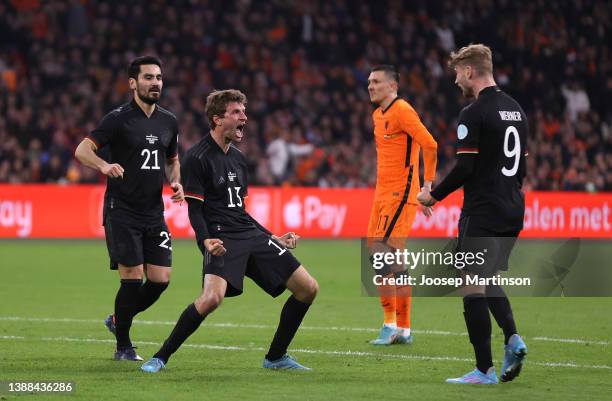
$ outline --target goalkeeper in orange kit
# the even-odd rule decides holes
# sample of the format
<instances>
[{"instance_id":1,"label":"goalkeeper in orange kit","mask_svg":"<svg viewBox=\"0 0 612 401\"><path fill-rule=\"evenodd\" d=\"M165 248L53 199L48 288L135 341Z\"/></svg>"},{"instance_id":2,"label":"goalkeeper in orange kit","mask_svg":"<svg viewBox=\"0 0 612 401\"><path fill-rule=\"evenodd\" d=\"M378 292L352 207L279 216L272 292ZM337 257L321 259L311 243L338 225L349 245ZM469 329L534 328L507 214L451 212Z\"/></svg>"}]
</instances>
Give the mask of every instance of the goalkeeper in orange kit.
<instances>
[{"instance_id":1,"label":"goalkeeper in orange kit","mask_svg":"<svg viewBox=\"0 0 612 401\"><path fill-rule=\"evenodd\" d=\"M419 174L419 155L422 147L424 164L424 187L430 188L435 177L437 154L437 143L424 125L411 105L398 97L399 74L393 66L383 65L373 68L368 79L368 89L371 101L378 105L372 116L377 154L377 178L375 196L368 226L368 242L371 252L393 252L404 247L418 208L427 216L431 215L433 209L420 206L416 200L416 195L420 191ZM384 323L378 338L369 342L375 345L410 344L412 340L410 329L410 315L411 291L409 286L379 286L380 299L384 312ZM380 273L389 277L404 270L404 266L396 266Z\"/></svg>"}]
</instances>

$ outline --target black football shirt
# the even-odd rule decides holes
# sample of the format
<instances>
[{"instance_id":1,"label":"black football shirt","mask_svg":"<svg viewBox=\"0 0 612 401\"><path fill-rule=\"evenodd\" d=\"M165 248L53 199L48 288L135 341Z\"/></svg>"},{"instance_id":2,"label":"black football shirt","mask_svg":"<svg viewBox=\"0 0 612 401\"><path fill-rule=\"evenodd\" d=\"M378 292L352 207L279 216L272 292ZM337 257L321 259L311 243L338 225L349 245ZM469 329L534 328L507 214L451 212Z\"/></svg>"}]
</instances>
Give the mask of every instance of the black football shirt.
<instances>
[{"instance_id":1,"label":"black football shirt","mask_svg":"<svg viewBox=\"0 0 612 401\"><path fill-rule=\"evenodd\" d=\"M182 159L181 172L185 196L201 200L204 219L211 236L230 234L232 236L239 236L249 233L258 228L251 217L246 211L244 201L248 194L248 170L246 158L233 144L226 154L209 133L202 140L187 151Z\"/></svg>"},{"instance_id":2,"label":"black football shirt","mask_svg":"<svg viewBox=\"0 0 612 401\"><path fill-rule=\"evenodd\" d=\"M463 184L464 190L464 200L462 216L477 216L478 225L500 232L522 229L524 214L524 196L522 192L522 183L526 173L526 164L528 129L528 124L525 112L515 100L496 86L492 86L481 90L477 99L460 112L457 130L457 154L471 154L475 156L474 168Z\"/></svg>"},{"instance_id":3,"label":"black football shirt","mask_svg":"<svg viewBox=\"0 0 612 401\"><path fill-rule=\"evenodd\" d=\"M158 219L163 216L163 206L162 193L167 159L178 157L178 122L173 114L157 105L149 118L133 99L132 101L108 113L89 136L99 149L105 146L109 147L109 163L119 163L124 169L123 178L108 178L105 199L105 211L111 209L140 221L150 219Z\"/></svg>"}]
</instances>

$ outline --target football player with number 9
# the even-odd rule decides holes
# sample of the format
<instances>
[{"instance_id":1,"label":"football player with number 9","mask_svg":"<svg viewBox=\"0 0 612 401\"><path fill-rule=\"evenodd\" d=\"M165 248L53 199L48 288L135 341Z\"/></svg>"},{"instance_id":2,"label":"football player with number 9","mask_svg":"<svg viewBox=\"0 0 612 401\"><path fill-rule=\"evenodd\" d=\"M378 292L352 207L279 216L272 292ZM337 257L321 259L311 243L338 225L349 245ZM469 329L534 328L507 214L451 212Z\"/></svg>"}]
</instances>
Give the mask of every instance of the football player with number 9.
<instances>
[{"instance_id":1,"label":"football player with number 9","mask_svg":"<svg viewBox=\"0 0 612 401\"><path fill-rule=\"evenodd\" d=\"M522 229L525 208L522 184L526 168L528 126L525 112L515 100L497 87L493 75L492 55L490 48L481 44L473 44L451 53L449 67L455 70L456 77L455 82L467 98L475 98L474 102L465 107L460 113L457 130L457 163L445 179L431 192L426 188L416 197L424 206L432 206L463 185L464 191L464 202L459 222L458 251L484 251L487 256L483 266L466 266L460 271L463 278L492 277L508 268L508 260L516 239ZM474 285L462 287L465 321L476 358L476 369L459 378L447 379L448 383L497 384L498 380L492 361L491 348L491 324L489 309L503 331L505 339L504 356L501 374L501 381L511 381L520 373L527 348L517 331L511 306L505 293L499 285Z\"/></svg>"}]
</instances>

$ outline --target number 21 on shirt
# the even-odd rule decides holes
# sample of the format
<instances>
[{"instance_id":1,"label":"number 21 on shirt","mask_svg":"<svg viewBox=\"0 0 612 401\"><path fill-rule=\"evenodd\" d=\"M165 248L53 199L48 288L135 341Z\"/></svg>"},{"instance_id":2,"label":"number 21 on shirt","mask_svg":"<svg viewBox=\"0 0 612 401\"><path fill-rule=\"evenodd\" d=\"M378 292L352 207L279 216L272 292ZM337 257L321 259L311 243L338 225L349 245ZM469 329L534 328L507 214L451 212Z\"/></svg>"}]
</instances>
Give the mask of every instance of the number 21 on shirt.
<instances>
[{"instance_id":1,"label":"number 21 on shirt","mask_svg":"<svg viewBox=\"0 0 612 401\"><path fill-rule=\"evenodd\" d=\"M156 170L160 169L158 161L158 150L155 150L151 151L148 149L143 149L140 155L145 157L144 161L140 169L147 170L151 169ZM153 164L154 165L149 165L150 160ZM153 156L153 158L150 157Z\"/></svg>"}]
</instances>

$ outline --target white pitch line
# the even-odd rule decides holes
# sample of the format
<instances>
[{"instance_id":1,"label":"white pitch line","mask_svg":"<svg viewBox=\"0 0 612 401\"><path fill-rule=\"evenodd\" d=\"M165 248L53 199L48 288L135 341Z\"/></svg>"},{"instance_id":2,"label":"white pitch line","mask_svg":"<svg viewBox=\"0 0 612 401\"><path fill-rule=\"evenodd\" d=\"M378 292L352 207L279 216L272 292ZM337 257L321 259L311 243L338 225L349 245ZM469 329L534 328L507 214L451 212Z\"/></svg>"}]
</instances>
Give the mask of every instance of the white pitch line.
<instances>
[{"instance_id":1,"label":"white pitch line","mask_svg":"<svg viewBox=\"0 0 612 401\"><path fill-rule=\"evenodd\" d=\"M7 339L5 340L14 339L25 339L25 337L21 336L0 336L0 339Z\"/></svg>"},{"instance_id":2,"label":"white pitch line","mask_svg":"<svg viewBox=\"0 0 612 401\"><path fill-rule=\"evenodd\" d=\"M224 346L205 344L183 344L182 347L195 348L199 348L215 350L223 350L246 351L265 351L264 347L251 347L229 346ZM82 338L62 337L41 337L40 340L45 341L68 342L83 342L106 343L116 344L116 340L108 339ZM147 341L138 341L138 345L145 345L160 346L162 343ZM25 336L19 339L26 339Z\"/></svg>"},{"instance_id":3,"label":"white pitch line","mask_svg":"<svg viewBox=\"0 0 612 401\"><path fill-rule=\"evenodd\" d=\"M473 362L473 359L448 356L436 356L374 353L375 352L325 350L309 349L290 349L289 352L337 356L362 357L369 357L408 360L455 362ZM9 340L26 340L56 342L106 343L115 344L115 340L109 339L82 338L62 337L51 337L29 338L18 336L0 336L0 340L4 339ZM547 367L573 368L582 369L603 369L612 370L612 366L604 365L583 365L572 362L541 362L528 360L527 364L531 365ZM224 346L205 344L195 344L189 343L181 345L182 347L203 349L232 351L265 352L264 347ZM137 344L144 345L161 346L160 342L138 341Z\"/></svg>"},{"instance_id":4,"label":"white pitch line","mask_svg":"<svg viewBox=\"0 0 612 401\"><path fill-rule=\"evenodd\" d=\"M585 344L609 345L609 342L605 341L593 341L582 339L565 339L561 338L539 337L532 337L531 340L566 343Z\"/></svg>"},{"instance_id":5,"label":"white pitch line","mask_svg":"<svg viewBox=\"0 0 612 401\"><path fill-rule=\"evenodd\" d=\"M101 323L102 319L51 318L15 317L4 316L0 316L0 321L16 321L37 322L60 323ZM556 338L536 336L538 337L523 337L533 341L555 342L562 343L587 344L607 346L611 343L608 341L603 340L587 339ZM300 326L300 330L337 331L362 332L378 332L380 329L372 328L349 327L329 326ZM229 328L260 329L276 329L276 326L256 324L222 323L206 323L206 327ZM417 334L422 334L446 336L467 336L467 332L455 332L435 330L422 330L416 329L411 331ZM174 326L177 321L162 321L140 320L137 319L133 321L138 324L149 325L169 325Z\"/></svg>"}]
</instances>

